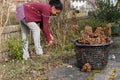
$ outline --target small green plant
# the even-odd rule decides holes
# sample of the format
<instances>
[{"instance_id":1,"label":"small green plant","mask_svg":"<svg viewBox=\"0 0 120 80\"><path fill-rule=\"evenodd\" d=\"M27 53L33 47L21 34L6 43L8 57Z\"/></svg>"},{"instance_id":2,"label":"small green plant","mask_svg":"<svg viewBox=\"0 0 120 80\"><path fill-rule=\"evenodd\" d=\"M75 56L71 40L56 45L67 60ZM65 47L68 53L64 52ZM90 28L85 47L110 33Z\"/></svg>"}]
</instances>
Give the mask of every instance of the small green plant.
<instances>
[{"instance_id":1,"label":"small green plant","mask_svg":"<svg viewBox=\"0 0 120 80\"><path fill-rule=\"evenodd\" d=\"M18 38L18 39L14 37L12 39L11 37L8 41L8 46L9 52L8 50L9 54L9 55L12 59L21 60L22 58L23 51L22 48L23 41L22 40Z\"/></svg>"}]
</instances>

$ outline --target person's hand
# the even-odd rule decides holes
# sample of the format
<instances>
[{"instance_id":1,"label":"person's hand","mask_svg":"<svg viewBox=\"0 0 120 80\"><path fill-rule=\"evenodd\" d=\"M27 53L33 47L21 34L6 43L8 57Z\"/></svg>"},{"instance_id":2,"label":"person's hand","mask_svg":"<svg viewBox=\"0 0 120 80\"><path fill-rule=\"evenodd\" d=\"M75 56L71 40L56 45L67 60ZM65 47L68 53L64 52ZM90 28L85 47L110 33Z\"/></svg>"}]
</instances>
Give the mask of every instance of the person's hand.
<instances>
[{"instance_id":1,"label":"person's hand","mask_svg":"<svg viewBox=\"0 0 120 80\"><path fill-rule=\"evenodd\" d=\"M54 39L52 35L50 33L51 40L55 41L54 40Z\"/></svg>"},{"instance_id":2,"label":"person's hand","mask_svg":"<svg viewBox=\"0 0 120 80\"><path fill-rule=\"evenodd\" d=\"M54 39L52 35L50 34L51 39L48 43L48 44L44 46L47 48L48 48L53 45L53 43Z\"/></svg>"},{"instance_id":3,"label":"person's hand","mask_svg":"<svg viewBox=\"0 0 120 80\"><path fill-rule=\"evenodd\" d=\"M47 48L48 48L53 45L53 40L49 41L47 45L44 46Z\"/></svg>"}]
</instances>

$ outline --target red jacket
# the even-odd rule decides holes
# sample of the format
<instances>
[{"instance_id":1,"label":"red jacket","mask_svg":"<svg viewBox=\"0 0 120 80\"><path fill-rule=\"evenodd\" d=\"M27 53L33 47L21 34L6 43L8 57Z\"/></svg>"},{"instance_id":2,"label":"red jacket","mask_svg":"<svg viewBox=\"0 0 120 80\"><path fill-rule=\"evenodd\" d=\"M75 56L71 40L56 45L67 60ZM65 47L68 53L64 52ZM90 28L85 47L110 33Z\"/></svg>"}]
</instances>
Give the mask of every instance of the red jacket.
<instances>
[{"instance_id":1,"label":"red jacket","mask_svg":"<svg viewBox=\"0 0 120 80\"><path fill-rule=\"evenodd\" d=\"M48 4L37 2L33 2L31 3L25 3L24 6L25 20L28 22L41 22L39 23L43 26L40 26L43 31L44 34L47 40L50 41L51 40L50 33L48 25L50 23L48 23L50 15L51 15L51 6Z\"/></svg>"}]
</instances>

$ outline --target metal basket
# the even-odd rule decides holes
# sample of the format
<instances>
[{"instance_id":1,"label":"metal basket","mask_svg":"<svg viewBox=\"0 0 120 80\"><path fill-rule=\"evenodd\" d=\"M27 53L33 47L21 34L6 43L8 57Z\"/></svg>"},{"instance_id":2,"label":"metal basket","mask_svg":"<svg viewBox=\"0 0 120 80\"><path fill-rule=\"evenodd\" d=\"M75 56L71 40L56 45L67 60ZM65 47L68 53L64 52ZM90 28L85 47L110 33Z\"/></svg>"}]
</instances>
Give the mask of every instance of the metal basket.
<instances>
[{"instance_id":1,"label":"metal basket","mask_svg":"<svg viewBox=\"0 0 120 80\"><path fill-rule=\"evenodd\" d=\"M86 44L79 44L76 39L74 42L75 47L75 51L77 60L77 63L78 67L82 68L82 67L85 63L89 63L91 65L92 69L96 70L100 70L106 67L106 66L108 62L108 55L109 49L108 48L112 42L112 41L103 45L104 44L96 44L92 45Z\"/></svg>"}]
</instances>

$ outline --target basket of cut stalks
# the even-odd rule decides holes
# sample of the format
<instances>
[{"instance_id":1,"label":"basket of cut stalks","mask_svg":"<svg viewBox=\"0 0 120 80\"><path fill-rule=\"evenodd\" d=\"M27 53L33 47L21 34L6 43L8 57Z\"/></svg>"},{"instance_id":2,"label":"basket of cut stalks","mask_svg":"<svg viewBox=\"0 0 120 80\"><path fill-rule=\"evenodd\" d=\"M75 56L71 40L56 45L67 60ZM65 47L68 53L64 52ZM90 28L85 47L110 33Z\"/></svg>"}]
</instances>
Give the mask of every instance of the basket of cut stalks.
<instances>
[{"instance_id":1,"label":"basket of cut stalks","mask_svg":"<svg viewBox=\"0 0 120 80\"><path fill-rule=\"evenodd\" d=\"M83 66L86 64L90 64L88 65L92 67L90 68L96 70L100 70L104 68L105 68L108 62L109 47L113 41L112 42L111 31L111 26L112 28L111 24L108 24L104 27L97 27L95 31L93 33L92 27L88 25L86 27L85 25L84 31L83 29L80 33L80 35L79 39L75 40L74 41L74 49L76 54L77 62L78 67L83 68Z\"/></svg>"}]
</instances>

